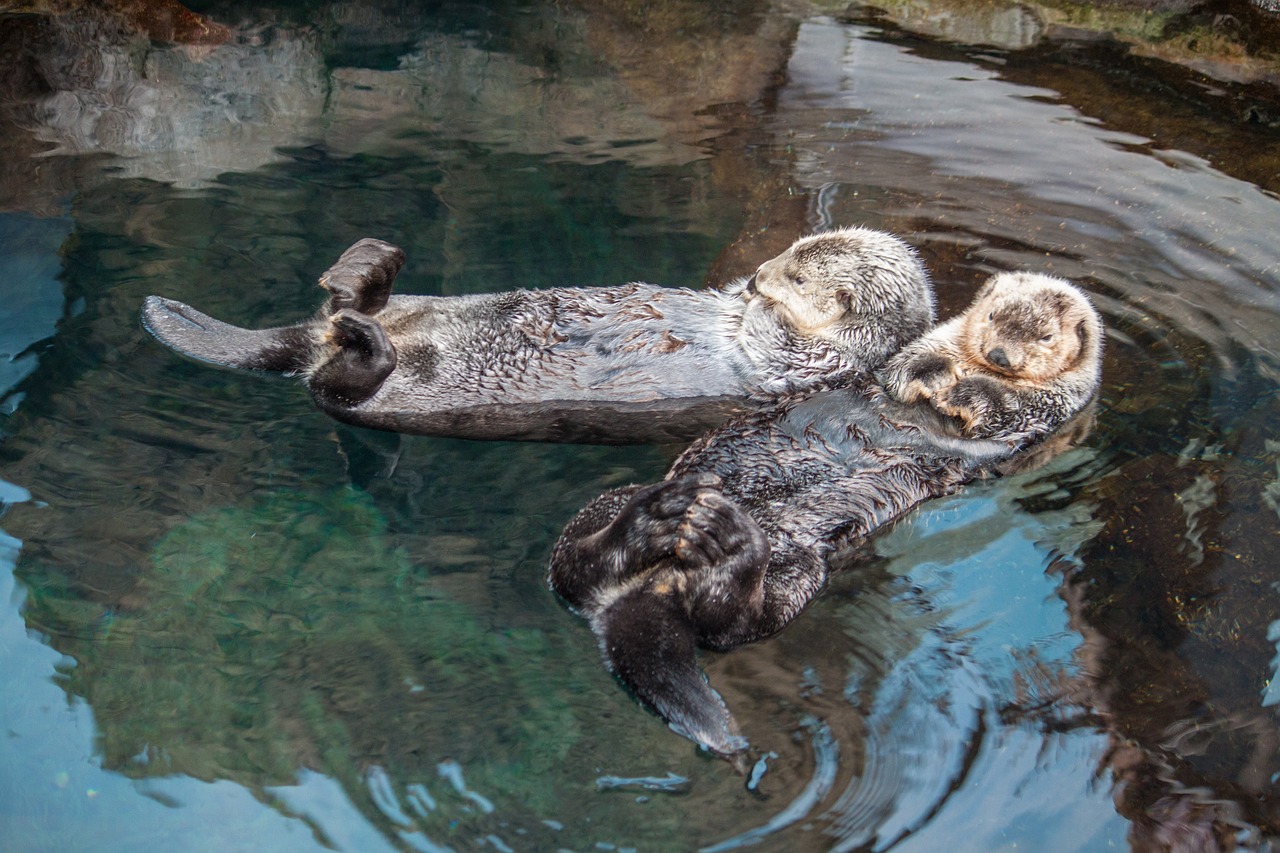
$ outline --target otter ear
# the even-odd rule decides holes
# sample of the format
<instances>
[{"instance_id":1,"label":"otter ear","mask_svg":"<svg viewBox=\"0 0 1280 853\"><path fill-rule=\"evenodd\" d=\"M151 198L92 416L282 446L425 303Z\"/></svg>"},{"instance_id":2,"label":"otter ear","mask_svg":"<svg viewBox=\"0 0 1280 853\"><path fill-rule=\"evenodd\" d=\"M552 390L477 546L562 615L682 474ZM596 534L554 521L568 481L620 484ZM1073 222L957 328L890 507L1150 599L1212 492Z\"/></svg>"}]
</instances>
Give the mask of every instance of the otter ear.
<instances>
[{"instance_id":1,"label":"otter ear","mask_svg":"<svg viewBox=\"0 0 1280 853\"><path fill-rule=\"evenodd\" d=\"M852 295L848 290L842 289L838 289L835 293L835 297L842 310L847 311L851 310L852 304Z\"/></svg>"},{"instance_id":2,"label":"otter ear","mask_svg":"<svg viewBox=\"0 0 1280 853\"><path fill-rule=\"evenodd\" d=\"M1079 320L1076 326L1076 333L1081 345L1082 350L1087 350L1090 345L1090 340L1092 332L1090 323L1087 317Z\"/></svg>"},{"instance_id":3,"label":"otter ear","mask_svg":"<svg viewBox=\"0 0 1280 853\"><path fill-rule=\"evenodd\" d=\"M1075 332L1078 342L1078 348L1068 367L1073 368L1085 360L1096 349L1093 340L1094 330L1088 318L1082 318L1075 324Z\"/></svg>"},{"instance_id":4,"label":"otter ear","mask_svg":"<svg viewBox=\"0 0 1280 853\"><path fill-rule=\"evenodd\" d=\"M974 297L972 304L976 304L986 298L994 289L1000 276L996 275L989 278L980 286Z\"/></svg>"}]
</instances>

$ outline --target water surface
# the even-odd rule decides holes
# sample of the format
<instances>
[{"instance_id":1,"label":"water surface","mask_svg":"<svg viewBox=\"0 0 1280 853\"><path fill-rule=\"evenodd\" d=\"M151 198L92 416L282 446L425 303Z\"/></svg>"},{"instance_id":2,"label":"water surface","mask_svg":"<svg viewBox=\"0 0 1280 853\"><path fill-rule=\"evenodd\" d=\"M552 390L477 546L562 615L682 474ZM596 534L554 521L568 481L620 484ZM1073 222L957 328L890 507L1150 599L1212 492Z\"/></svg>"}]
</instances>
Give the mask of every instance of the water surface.
<instances>
[{"instance_id":1,"label":"water surface","mask_svg":"<svg viewBox=\"0 0 1280 853\"><path fill-rule=\"evenodd\" d=\"M535 5L311 6L224 16L235 35L216 48L148 45L142 74L72 80L31 134L62 153L29 162L35 179L10 183L0 218L4 407L0 450L4 577L0 823L13 850L206 849L471 849L1076 850L1259 847L1280 835L1277 527L1280 223L1274 129L1237 125L1140 75L1111 75L1090 47L1005 53L920 40L875 21L778 15L761 7L673 23ZM776 639L703 661L762 759L753 786L642 711L601 667L593 636L545 587L545 562L562 524L605 488L659 478L679 447L610 448L399 438L338 426L315 411L297 383L232 375L181 360L149 340L135 319L143 296L160 292L242 326L291 322L319 304L315 278L355 238L375 235L406 248L401 291L444 294L636 280L695 287L747 273L802 232L849 223L890 229L917 245L932 270L944 314L961 308L991 271L1026 267L1078 280L1108 322L1104 392L1093 436L1043 470L977 486L924 507L877 540L877 559L838 578L825 596Z\"/></svg>"}]
</instances>

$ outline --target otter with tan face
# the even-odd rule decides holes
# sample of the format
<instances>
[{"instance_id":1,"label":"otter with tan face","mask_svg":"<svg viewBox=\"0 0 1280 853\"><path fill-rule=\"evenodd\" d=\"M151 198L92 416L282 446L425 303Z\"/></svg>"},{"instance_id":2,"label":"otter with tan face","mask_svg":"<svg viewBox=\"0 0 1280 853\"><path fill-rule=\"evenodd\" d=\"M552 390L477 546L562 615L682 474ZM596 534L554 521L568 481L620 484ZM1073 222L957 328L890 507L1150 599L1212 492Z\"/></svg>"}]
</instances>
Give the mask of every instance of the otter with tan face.
<instances>
[{"instance_id":1,"label":"otter with tan face","mask_svg":"<svg viewBox=\"0 0 1280 853\"><path fill-rule=\"evenodd\" d=\"M872 555L871 537L927 500L955 492L969 482L1039 465L1083 439L1092 424L1091 400L1082 400L1056 430L1036 426L1018 436L964 437L933 406L897 403L866 377L846 387L820 392L741 417L706 434L682 455L658 484L618 488L599 496L570 521L552 552L548 576L551 587L591 625L607 667L675 731L740 766L748 744L725 702L698 666L697 648L724 651L774 635L791 623L822 591L835 567L850 567Z\"/></svg>"},{"instance_id":2,"label":"otter with tan face","mask_svg":"<svg viewBox=\"0 0 1280 853\"><path fill-rule=\"evenodd\" d=\"M985 283L967 310L918 338L889 360L879 375L889 395L904 403L926 401L941 413L957 420L963 433L968 437L1015 436L1052 430L1097 392L1102 346L1102 322L1084 294L1069 283L1047 275L1021 272L997 274Z\"/></svg>"},{"instance_id":3,"label":"otter with tan face","mask_svg":"<svg viewBox=\"0 0 1280 853\"><path fill-rule=\"evenodd\" d=\"M225 324L181 303L153 296L143 306L143 325L165 345L200 360L230 367L301 375L319 408L342 422L390 431L475 438L618 442L688 439L767 398L839 385L875 369L933 322L933 297L923 268L907 244L883 232L853 227L803 238L756 273L719 290L698 291L637 283L602 288L559 288L452 297L391 295L391 287L405 260L399 248L370 238L353 245L320 280L332 296L316 317L294 326L254 331Z\"/></svg>"},{"instance_id":4,"label":"otter with tan face","mask_svg":"<svg viewBox=\"0 0 1280 853\"><path fill-rule=\"evenodd\" d=\"M1037 466L1082 440L1092 427L1095 395L1100 383L1102 320L1082 293L1063 281L1040 275L1008 272L989 280L967 312L925 334L888 362L881 386L869 377L743 416L708 433L686 450L660 483L614 489L589 504L566 526L550 560L549 583L566 602L589 621L609 669L675 730L708 750L740 764L747 743L726 705L698 667L697 647L725 651L773 635L789 624L821 592L832 569L865 559L872 534L930 499L955 492L971 481ZM769 262L757 275L756 287L774 274Z\"/></svg>"}]
</instances>

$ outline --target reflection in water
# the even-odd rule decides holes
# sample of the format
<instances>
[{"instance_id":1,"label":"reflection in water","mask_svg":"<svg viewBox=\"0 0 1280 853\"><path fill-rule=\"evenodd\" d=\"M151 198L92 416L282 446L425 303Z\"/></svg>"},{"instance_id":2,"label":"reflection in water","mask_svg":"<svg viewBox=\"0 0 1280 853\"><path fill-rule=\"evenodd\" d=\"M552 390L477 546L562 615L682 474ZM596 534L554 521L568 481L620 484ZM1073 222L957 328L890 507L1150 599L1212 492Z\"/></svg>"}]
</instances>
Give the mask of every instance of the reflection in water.
<instances>
[{"instance_id":1,"label":"reflection in water","mask_svg":"<svg viewBox=\"0 0 1280 853\"><path fill-rule=\"evenodd\" d=\"M1277 351L1275 131L1165 98L1149 64L1110 75L1104 50L1085 46L999 55L895 36L871 25L772 13L762 4L730 19L699 4L601 4L590 14L552 4L450 5L433 13L389 3L235 12L220 44L193 45L98 20L5 17L0 39L25 38L6 79L2 207L71 216L46 220L9 212L0 225L11 276L44 276L0 323L10 383L0 445L5 559L21 580L3 630L5 737L0 790L20 850L112 845L167 849L172 830L221 850L253 838L265 848L749 849L1206 849L1264 845L1280 833L1276 720ZM406 289L435 294L641 279L679 285L744 273L810 227L853 222L900 232L918 246L934 273L944 314L961 308L990 271L1021 266L1077 279L1093 293L1109 324L1105 395L1091 445L1029 472L933 503L879 539L877 561L840 576L826 596L777 639L703 661L760 754L750 785L662 729L600 671L590 635L544 589L545 558L563 522L606 487L657 477L675 450L485 444L367 434L328 423L295 387L219 373L173 359L145 338L134 319L143 294L163 290L244 326L286 321L316 304L312 274L357 237L375 234L407 248ZM98 156L31 156L54 145ZM38 63L63 54L101 63Z\"/></svg>"},{"instance_id":2,"label":"reflection in water","mask_svg":"<svg viewBox=\"0 0 1280 853\"><path fill-rule=\"evenodd\" d=\"M276 146L308 144L319 139L318 121L325 101L322 60L315 32L262 28L239 32L204 19L157 28L155 19L138 21L143 8L164 3L142 3L60 10L50 14L5 17L0 42L7 56L0 91L0 115L28 132L9 136L3 145L9 156L0 206L40 205L41 197L76 189L92 172L59 160L49 176L43 166L51 155L114 154L111 164L117 174L141 176L182 186L200 186L221 173L279 161Z\"/></svg>"}]
</instances>

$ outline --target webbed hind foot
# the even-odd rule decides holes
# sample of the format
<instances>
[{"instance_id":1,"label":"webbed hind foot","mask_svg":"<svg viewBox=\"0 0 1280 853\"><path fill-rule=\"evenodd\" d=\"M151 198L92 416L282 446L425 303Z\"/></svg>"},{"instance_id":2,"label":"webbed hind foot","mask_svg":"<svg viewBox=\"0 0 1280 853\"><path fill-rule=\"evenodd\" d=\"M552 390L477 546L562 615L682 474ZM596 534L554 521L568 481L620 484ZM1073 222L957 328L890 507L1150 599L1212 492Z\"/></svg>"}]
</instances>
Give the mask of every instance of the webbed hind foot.
<instances>
[{"instance_id":1,"label":"webbed hind foot","mask_svg":"<svg viewBox=\"0 0 1280 853\"><path fill-rule=\"evenodd\" d=\"M364 238L348 248L333 266L320 276L319 284L331 293L325 312L331 315L348 308L371 317L386 306L395 279L405 262L404 252L394 245L372 238Z\"/></svg>"},{"instance_id":2,"label":"webbed hind foot","mask_svg":"<svg viewBox=\"0 0 1280 853\"><path fill-rule=\"evenodd\" d=\"M397 358L396 351L382 326L373 318L351 309L337 311L331 318L326 340L339 348L310 376L309 384L312 391L326 401L345 407L355 406L373 396L396 367Z\"/></svg>"},{"instance_id":3,"label":"webbed hind foot","mask_svg":"<svg viewBox=\"0 0 1280 853\"><path fill-rule=\"evenodd\" d=\"M719 478L707 473L661 481L638 490L605 527L582 540L579 549L582 556L605 568L607 573L598 580L596 586L605 586L651 568L657 563L671 557L680 539L680 530L688 508L700 494L719 485Z\"/></svg>"},{"instance_id":4,"label":"webbed hind foot","mask_svg":"<svg viewBox=\"0 0 1280 853\"><path fill-rule=\"evenodd\" d=\"M748 744L722 697L710 685L696 662L696 635L679 597L651 582L626 593L593 619L592 623L611 670L625 683L642 703L660 715L674 731L713 753L739 765L738 759Z\"/></svg>"},{"instance_id":5,"label":"webbed hind foot","mask_svg":"<svg viewBox=\"0 0 1280 853\"><path fill-rule=\"evenodd\" d=\"M745 621L750 623L761 611L764 604L764 576L771 554L768 537L741 505L716 490L704 488L690 501L678 528L674 552L678 560L677 570L682 574L686 609L702 640L723 637Z\"/></svg>"}]
</instances>

